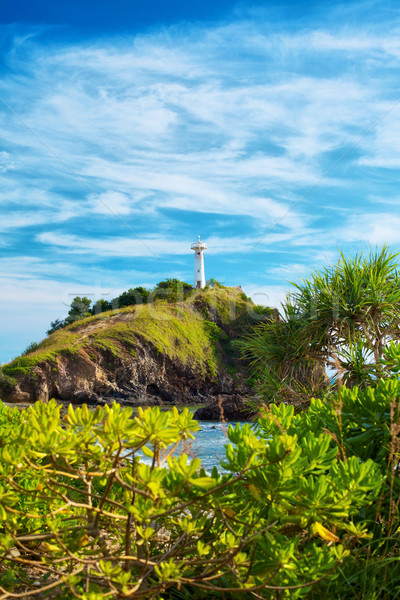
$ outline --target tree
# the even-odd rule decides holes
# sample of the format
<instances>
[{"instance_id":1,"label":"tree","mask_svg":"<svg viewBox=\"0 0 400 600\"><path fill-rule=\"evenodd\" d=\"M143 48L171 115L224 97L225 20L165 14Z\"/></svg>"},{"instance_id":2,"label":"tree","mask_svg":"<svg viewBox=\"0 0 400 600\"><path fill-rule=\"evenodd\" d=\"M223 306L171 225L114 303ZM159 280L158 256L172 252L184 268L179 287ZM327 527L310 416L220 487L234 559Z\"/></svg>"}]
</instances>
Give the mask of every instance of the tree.
<instances>
[{"instance_id":1,"label":"tree","mask_svg":"<svg viewBox=\"0 0 400 600\"><path fill-rule=\"evenodd\" d=\"M363 387L373 383L385 373L381 360L385 348L390 341L400 339L400 278L398 270L398 255L384 247L365 256L361 253L352 258L347 258L342 254L336 265L313 273L300 283L296 284L283 306L283 318L275 322L261 324L257 327L253 336L249 336L243 343L243 352L253 365L257 377L265 382L272 395L274 385L282 391L282 383L293 382L302 369L328 366L334 374L334 379L351 387L355 385ZM275 399L283 399L275 394Z\"/></svg>"},{"instance_id":2,"label":"tree","mask_svg":"<svg viewBox=\"0 0 400 600\"><path fill-rule=\"evenodd\" d=\"M283 317L276 319L266 319L259 324L250 335L243 340L239 340L238 344L244 358L249 361L253 372L253 377L259 390L263 397L269 400L282 401L299 405L322 392L326 388L327 380L324 367L317 355L312 361L310 348L304 336L305 321L301 319L294 306L288 302L282 306Z\"/></svg>"},{"instance_id":3,"label":"tree","mask_svg":"<svg viewBox=\"0 0 400 600\"><path fill-rule=\"evenodd\" d=\"M210 284L212 288L216 289L226 287L222 284L217 280L213 278L210 279Z\"/></svg>"},{"instance_id":4,"label":"tree","mask_svg":"<svg viewBox=\"0 0 400 600\"><path fill-rule=\"evenodd\" d=\"M50 323L50 327L48 331L47 329L47 335L49 335L62 328L66 326L67 325L66 320L64 320L56 319L56 320Z\"/></svg>"},{"instance_id":5,"label":"tree","mask_svg":"<svg viewBox=\"0 0 400 600\"><path fill-rule=\"evenodd\" d=\"M390 341L400 339L400 278L398 270L398 255L383 247L381 251L377 250L364 257L362 253L346 260L343 254L336 265L321 272L313 273L309 279L295 285L296 290L290 297L297 308L304 323L304 343L308 343L315 358L325 361L347 385L364 385L384 373L380 362L385 348Z\"/></svg>"},{"instance_id":6,"label":"tree","mask_svg":"<svg viewBox=\"0 0 400 600\"><path fill-rule=\"evenodd\" d=\"M76 296L73 300L71 304L67 319L66 319L69 323L89 316L91 315L90 308L92 301L86 297L82 297Z\"/></svg>"},{"instance_id":7,"label":"tree","mask_svg":"<svg viewBox=\"0 0 400 600\"><path fill-rule=\"evenodd\" d=\"M185 282L179 280L175 278L169 278L165 280L158 283L152 293L153 299L164 299L170 302L176 302L184 300L193 290L193 287L189 284Z\"/></svg>"},{"instance_id":8,"label":"tree","mask_svg":"<svg viewBox=\"0 0 400 600\"><path fill-rule=\"evenodd\" d=\"M58 330L63 328L79 319L85 318L94 314L93 309L90 308L91 300L86 297L81 297L77 296L72 301L68 315L64 320L57 319L50 323L50 327L47 331L47 335L50 335Z\"/></svg>"},{"instance_id":9,"label":"tree","mask_svg":"<svg viewBox=\"0 0 400 600\"><path fill-rule=\"evenodd\" d=\"M186 299L192 291L192 286L177 279L168 279L158 283L152 292L141 286L131 288L112 300L111 302L103 299L98 299L92 307L91 300L86 297L75 297L72 302L67 317L63 320L58 319L51 323L51 327L47 332L48 335L78 320L107 311L154 301L156 299L164 299L170 302L176 302Z\"/></svg>"},{"instance_id":10,"label":"tree","mask_svg":"<svg viewBox=\"0 0 400 600\"><path fill-rule=\"evenodd\" d=\"M112 301L113 308L120 308L133 305L146 303L150 292L143 287L139 286L133 289L131 288L127 291L124 292L118 297Z\"/></svg>"},{"instance_id":11,"label":"tree","mask_svg":"<svg viewBox=\"0 0 400 600\"><path fill-rule=\"evenodd\" d=\"M39 343L34 341L27 346L27 347L22 354L25 355L29 354L35 351L39 348Z\"/></svg>"},{"instance_id":12,"label":"tree","mask_svg":"<svg viewBox=\"0 0 400 600\"><path fill-rule=\"evenodd\" d=\"M112 303L104 299L100 299L96 301L96 303L92 306L91 311L91 315L96 315L107 311L112 310Z\"/></svg>"}]
</instances>

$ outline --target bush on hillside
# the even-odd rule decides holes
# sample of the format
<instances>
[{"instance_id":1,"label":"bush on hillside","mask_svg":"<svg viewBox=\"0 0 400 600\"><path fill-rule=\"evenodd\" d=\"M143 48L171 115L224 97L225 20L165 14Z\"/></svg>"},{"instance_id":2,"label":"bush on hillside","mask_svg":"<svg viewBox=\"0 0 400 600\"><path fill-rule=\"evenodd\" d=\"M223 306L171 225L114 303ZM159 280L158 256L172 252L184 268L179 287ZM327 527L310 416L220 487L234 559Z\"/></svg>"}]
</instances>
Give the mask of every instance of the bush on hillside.
<instances>
[{"instance_id":1,"label":"bush on hillside","mask_svg":"<svg viewBox=\"0 0 400 600\"><path fill-rule=\"evenodd\" d=\"M22 355L26 355L31 353L35 351L39 348L39 343L32 341L27 347L22 354Z\"/></svg>"},{"instance_id":2,"label":"bush on hillside","mask_svg":"<svg viewBox=\"0 0 400 600\"><path fill-rule=\"evenodd\" d=\"M152 300L160 299L165 300L173 303L177 302L182 301L189 297L193 291L192 285L188 284L177 279L167 279L158 283L154 290L152 291L151 296Z\"/></svg>"}]
</instances>

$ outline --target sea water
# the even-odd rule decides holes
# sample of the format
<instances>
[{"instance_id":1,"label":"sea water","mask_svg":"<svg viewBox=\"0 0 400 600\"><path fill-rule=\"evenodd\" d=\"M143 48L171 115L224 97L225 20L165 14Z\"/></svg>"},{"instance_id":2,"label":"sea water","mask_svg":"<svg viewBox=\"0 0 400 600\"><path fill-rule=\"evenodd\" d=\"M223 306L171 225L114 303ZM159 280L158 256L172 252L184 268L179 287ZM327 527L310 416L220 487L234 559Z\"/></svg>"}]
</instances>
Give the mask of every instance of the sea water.
<instances>
[{"instance_id":1,"label":"sea water","mask_svg":"<svg viewBox=\"0 0 400 600\"><path fill-rule=\"evenodd\" d=\"M192 456L201 459L202 465L206 471L210 471L214 465L219 466L220 459L225 460L225 446L229 441L227 435L228 425L220 422L198 421L199 425L201 429L194 433L195 439L190 443L184 444L182 450ZM234 426L236 423L229 423ZM187 446L189 451L186 450Z\"/></svg>"},{"instance_id":2,"label":"sea water","mask_svg":"<svg viewBox=\"0 0 400 600\"><path fill-rule=\"evenodd\" d=\"M200 427L199 431L193 432L195 439L180 444L175 452L175 456L182 452L187 454L189 458L197 458L201 459L203 468L208 472L215 466L220 467L220 459L224 460L226 458L225 449L225 445L230 443L227 434L230 425L235 426L236 422L223 423L215 421L204 421L196 419ZM187 408L194 413L200 407L197 405L182 406L178 405L176 407L180 412L183 408ZM162 405L160 410L171 410ZM146 460L146 456L141 458L146 462L151 462L151 460Z\"/></svg>"},{"instance_id":3,"label":"sea water","mask_svg":"<svg viewBox=\"0 0 400 600\"><path fill-rule=\"evenodd\" d=\"M225 445L230 443L227 435L228 427L230 424L235 425L235 423L224 424L217 422L203 421L197 420L201 429L193 433L195 439L186 441L180 444L174 452L174 457L183 453L187 455L189 460L195 458L199 458L202 462L201 466L209 473L215 465L220 471L224 471L220 464L220 460L226 459L225 449ZM142 461L149 464L153 461L151 458L145 456L140 452Z\"/></svg>"}]
</instances>

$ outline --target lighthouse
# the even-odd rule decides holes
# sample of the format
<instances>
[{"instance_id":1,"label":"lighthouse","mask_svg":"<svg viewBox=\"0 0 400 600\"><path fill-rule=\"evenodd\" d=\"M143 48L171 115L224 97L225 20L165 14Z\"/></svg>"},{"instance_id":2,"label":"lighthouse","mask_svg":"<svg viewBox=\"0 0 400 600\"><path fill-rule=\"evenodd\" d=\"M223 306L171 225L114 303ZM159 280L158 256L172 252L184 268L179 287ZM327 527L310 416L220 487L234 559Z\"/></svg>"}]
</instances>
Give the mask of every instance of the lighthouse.
<instances>
[{"instance_id":1,"label":"lighthouse","mask_svg":"<svg viewBox=\"0 0 400 600\"><path fill-rule=\"evenodd\" d=\"M204 257L203 253L207 248L207 244L201 241L198 235L198 241L191 245L191 249L195 251L194 281L194 287L201 289L205 287L206 281L205 283L204 261Z\"/></svg>"}]
</instances>

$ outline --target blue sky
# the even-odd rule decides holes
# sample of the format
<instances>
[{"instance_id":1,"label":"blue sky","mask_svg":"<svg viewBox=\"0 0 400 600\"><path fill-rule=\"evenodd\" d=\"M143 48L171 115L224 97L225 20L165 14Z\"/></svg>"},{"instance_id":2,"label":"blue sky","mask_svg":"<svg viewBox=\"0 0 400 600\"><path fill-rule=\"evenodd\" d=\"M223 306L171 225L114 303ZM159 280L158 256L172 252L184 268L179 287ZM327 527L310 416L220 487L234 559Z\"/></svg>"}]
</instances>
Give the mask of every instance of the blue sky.
<instances>
[{"instance_id":1,"label":"blue sky","mask_svg":"<svg viewBox=\"0 0 400 600\"><path fill-rule=\"evenodd\" d=\"M394 2L235 2L227 0L195 2L59 1L0 0L0 206L0 363L18 355L31 341L43 338L51 320L67 315L69 301L78 294L109 299L132 286L150 286L169 276L192 282L193 258L190 246L200 233L207 243L206 276L241 287L259 303L278 305L292 281L336 260L339 249L352 253L385 243L400 250L399 181L400 153L400 13Z\"/></svg>"}]
</instances>

